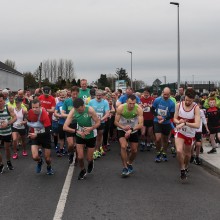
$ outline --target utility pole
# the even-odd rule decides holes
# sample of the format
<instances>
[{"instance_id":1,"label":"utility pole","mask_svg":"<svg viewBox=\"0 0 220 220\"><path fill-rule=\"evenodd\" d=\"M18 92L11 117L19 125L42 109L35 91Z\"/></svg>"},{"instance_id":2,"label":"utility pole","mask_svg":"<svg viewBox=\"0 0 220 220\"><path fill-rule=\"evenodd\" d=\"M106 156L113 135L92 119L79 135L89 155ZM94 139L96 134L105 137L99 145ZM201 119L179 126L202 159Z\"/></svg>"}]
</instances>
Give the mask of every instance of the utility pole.
<instances>
[{"instance_id":1,"label":"utility pole","mask_svg":"<svg viewBox=\"0 0 220 220\"><path fill-rule=\"evenodd\" d=\"M41 61L39 68L39 88L41 88L41 84L42 72L42 63Z\"/></svg>"}]
</instances>

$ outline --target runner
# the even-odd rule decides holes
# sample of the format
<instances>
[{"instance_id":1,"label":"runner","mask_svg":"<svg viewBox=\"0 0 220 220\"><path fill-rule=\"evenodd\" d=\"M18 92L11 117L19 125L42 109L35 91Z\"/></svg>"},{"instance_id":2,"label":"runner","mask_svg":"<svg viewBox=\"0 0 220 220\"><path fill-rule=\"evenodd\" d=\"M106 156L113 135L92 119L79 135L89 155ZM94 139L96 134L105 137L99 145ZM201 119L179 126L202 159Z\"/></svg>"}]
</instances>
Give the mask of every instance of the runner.
<instances>
[{"instance_id":1,"label":"runner","mask_svg":"<svg viewBox=\"0 0 220 220\"><path fill-rule=\"evenodd\" d=\"M17 159L18 157L17 149L19 138L21 138L21 143L23 150L22 154L23 156L27 156L26 145L26 130L25 126L27 122L26 120L27 116L27 111L23 109L21 105L23 101L21 98L18 97L15 99L16 107L13 109L17 119L14 123L13 122L12 129L13 147L14 153L12 157L13 159Z\"/></svg>"},{"instance_id":2,"label":"runner","mask_svg":"<svg viewBox=\"0 0 220 220\"><path fill-rule=\"evenodd\" d=\"M220 110L217 106L216 100L215 97L211 97L208 99L208 103L209 107L206 112L206 115L208 128L210 132L210 139L212 147L212 148L209 152L208 150L208 154L212 154L217 152L216 147L217 149L217 144L215 138L216 136L220 141Z\"/></svg>"},{"instance_id":3,"label":"runner","mask_svg":"<svg viewBox=\"0 0 220 220\"><path fill-rule=\"evenodd\" d=\"M59 94L60 95L59 98L60 101L56 104L54 116L58 118L58 126L59 142L59 146L56 150L56 153L58 157L65 155L64 145L65 141L65 130L64 132L63 127L65 120L61 113L62 111L63 104L66 98L67 94L65 90L61 90Z\"/></svg>"},{"instance_id":4,"label":"runner","mask_svg":"<svg viewBox=\"0 0 220 220\"><path fill-rule=\"evenodd\" d=\"M71 133L76 133L77 154L79 165L81 169L80 174L79 172L78 180L80 180L84 179L87 173L91 173L94 167L93 155L95 147L96 141L97 130L96 130L100 125L100 121L95 111L92 107L86 106L85 105L83 100L79 98L74 99L73 107L74 107L70 112L64 124L64 125L63 129ZM87 155L88 167L87 172L84 165L84 149L85 145L87 148ZM70 126L73 120L77 120L77 129L71 128Z\"/></svg>"},{"instance_id":5,"label":"runner","mask_svg":"<svg viewBox=\"0 0 220 220\"><path fill-rule=\"evenodd\" d=\"M7 167L9 170L13 170L14 168L10 160L11 156L10 152L11 136L12 133L11 126L17 119L13 109L12 107L6 105L3 94L0 94L0 140L3 141L4 141L4 145L7 163ZM3 173L4 167L1 154L0 155L0 173Z\"/></svg>"},{"instance_id":6,"label":"runner","mask_svg":"<svg viewBox=\"0 0 220 220\"><path fill-rule=\"evenodd\" d=\"M207 125L207 121L203 110L202 107L202 101L200 99L196 99L195 102L199 107L200 109L200 125L199 129L196 129L195 140L195 147L196 155L193 154L194 149L192 147L192 156L190 160L190 163L194 162L197 165L201 165L201 161L199 157L201 146L202 148L202 130L203 124L205 128L207 133L209 134L209 130Z\"/></svg>"},{"instance_id":7,"label":"runner","mask_svg":"<svg viewBox=\"0 0 220 220\"><path fill-rule=\"evenodd\" d=\"M156 98L154 102L153 103L151 110L154 115L154 129L156 141L155 140L156 148L156 153L155 162L168 161L167 156L168 139L170 134L171 128L171 123L170 119L172 119L174 115L175 109L175 105L173 101L169 98L170 96L170 89L167 87L165 87L162 93L161 97Z\"/></svg>"},{"instance_id":8,"label":"runner","mask_svg":"<svg viewBox=\"0 0 220 220\"><path fill-rule=\"evenodd\" d=\"M71 98L66 99L63 104L61 113L62 117L66 119L69 113L73 107L73 104L76 98L78 97L79 93L79 89L77 86L73 86L71 89ZM74 155L75 139L75 133L66 131L67 142L68 146L69 160L69 164L72 164L73 162ZM75 129L77 128L77 122L74 120L73 120L70 125L70 128ZM76 156L75 165L77 164L77 158Z\"/></svg>"},{"instance_id":9,"label":"runner","mask_svg":"<svg viewBox=\"0 0 220 220\"><path fill-rule=\"evenodd\" d=\"M119 98L116 103L116 107L118 107L122 104L126 103L126 102L128 98L128 96L132 95L133 93L133 89L131 87L127 87L126 92L126 94L119 97ZM138 96L134 96L136 97L136 103L139 104L141 103L140 98Z\"/></svg>"},{"instance_id":10,"label":"runner","mask_svg":"<svg viewBox=\"0 0 220 220\"><path fill-rule=\"evenodd\" d=\"M52 116L54 112L56 104L55 99L54 97L50 95L51 91L51 88L47 86L46 85L43 89L43 94L38 97L38 98L40 101L41 107L45 108L45 109L49 116L51 124L52 124Z\"/></svg>"},{"instance_id":11,"label":"runner","mask_svg":"<svg viewBox=\"0 0 220 220\"><path fill-rule=\"evenodd\" d=\"M97 90L96 91L96 98L91 100L88 104L90 106L94 109L97 114L99 119L101 120L101 124L100 125L97 129L96 146L94 154L94 159L96 159L105 154L105 153L102 147L103 135L104 128L105 126L105 122L109 116L109 114L110 114L108 101L102 99L103 91L99 89Z\"/></svg>"},{"instance_id":12,"label":"runner","mask_svg":"<svg viewBox=\"0 0 220 220\"><path fill-rule=\"evenodd\" d=\"M136 96L134 95L129 95L126 103L119 106L116 113L115 120L115 125L117 126L118 132L118 136L121 149L121 156L123 167L122 173L122 177L126 177L130 175L129 174L133 172L133 166L132 164L135 158L137 153L138 143L138 130L142 129L143 123L143 111L141 107L137 104L136 103ZM130 143L131 151L128 157L127 152L128 140Z\"/></svg>"},{"instance_id":13,"label":"runner","mask_svg":"<svg viewBox=\"0 0 220 220\"><path fill-rule=\"evenodd\" d=\"M187 179L188 166L190 161L191 156L191 152L195 139L195 135L196 131L200 126L200 110L197 104L193 102L196 95L196 92L192 89L187 89L185 93L185 101L178 103L176 106L174 118L174 123L176 124L175 145L176 145L177 157L179 164L181 172L181 176L180 177L183 181Z\"/></svg>"},{"instance_id":14,"label":"runner","mask_svg":"<svg viewBox=\"0 0 220 220\"><path fill-rule=\"evenodd\" d=\"M143 109L144 124L141 130L141 139L140 150L143 152L145 150L145 146L148 151L151 149L153 140L154 140L153 127L153 122L154 116L151 111L152 105L153 101L154 103L154 98L150 96L150 90L147 88L146 87L141 98L141 106ZM147 142L147 147L146 145Z\"/></svg>"},{"instance_id":15,"label":"runner","mask_svg":"<svg viewBox=\"0 0 220 220\"><path fill-rule=\"evenodd\" d=\"M29 132L28 136L31 140L31 148L33 160L37 161L36 173L40 173L42 168L43 162L41 155L39 155L39 148L41 145L44 150L44 154L47 165L47 175L51 175L55 174L51 166L51 151L50 132L51 124L50 119L45 109L41 107L40 101L38 99L34 99L32 102L32 107L33 108L28 111L28 120L29 122L27 123L30 128L30 132Z\"/></svg>"},{"instance_id":16,"label":"runner","mask_svg":"<svg viewBox=\"0 0 220 220\"><path fill-rule=\"evenodd\" d=\"M86 87L88 86L87 84L87 80L85 79L81 79L80 82L81 89L80 87L79 91L79 95L78 97L83 99L86 104L86 100L90 95L90 89Z\"/></svg>"}]
</instances>

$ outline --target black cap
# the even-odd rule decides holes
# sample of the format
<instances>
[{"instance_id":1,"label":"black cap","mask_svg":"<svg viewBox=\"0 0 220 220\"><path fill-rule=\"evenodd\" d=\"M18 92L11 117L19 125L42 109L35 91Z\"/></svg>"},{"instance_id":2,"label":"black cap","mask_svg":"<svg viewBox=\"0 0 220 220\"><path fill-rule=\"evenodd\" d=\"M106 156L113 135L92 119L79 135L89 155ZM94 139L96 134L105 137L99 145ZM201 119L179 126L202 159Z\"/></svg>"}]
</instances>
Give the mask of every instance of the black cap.
<instances>
[{"instance_id":1,"label":"black cap","mask_svg":"<svg viewBox=\"0 0 220 220\"><path fill-rule=\"evenodd\" d=\"M45 86L43 89L44 94L49 94L51 90L52 89L48 86Z\"/></svg>"}]
</instances>

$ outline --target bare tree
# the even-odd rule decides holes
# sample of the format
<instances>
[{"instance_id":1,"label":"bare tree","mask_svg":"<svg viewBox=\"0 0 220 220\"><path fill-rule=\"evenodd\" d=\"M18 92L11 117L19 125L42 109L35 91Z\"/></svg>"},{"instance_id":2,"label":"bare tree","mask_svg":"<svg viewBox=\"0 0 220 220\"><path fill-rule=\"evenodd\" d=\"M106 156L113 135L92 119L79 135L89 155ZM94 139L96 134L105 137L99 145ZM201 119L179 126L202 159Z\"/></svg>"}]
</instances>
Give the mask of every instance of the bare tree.
<instances>
[{"instance_id":1,"label":"bare tree","mask_svg":"<svg viewBox=\"0 0 220 220\"><path fill-rule=\"evenodd\" d=\"M16 69L15 61L14 61L7 59L5 62L6 65L14 69Z\"/></svg>"},{"instance_id":2,"label":"bare tree","mask_svg":"<svg viewBox=\"0 0 220 220\"><path fill-rule=\"evenodd\" d=\"M75 76L73 62L72 60L65 60L65 77L66 81L68 78L70 81L75 78Z\"/></svg>"},{"instance_id":3,"label":"bare tree","mask_svg":"<svg viewBox=\"0 0 220 220\"><path fill-rule=\"evenodd\" d=\"M55 59L52 61L50 61L50 81L54 83L57 81L57 62Z\"/></svg>"},{"instance_id":4,"label":"bare tree","mask_svg":"<svg viewBox=\"0 0 220 220\"><path fill-rule=\"evenodd\" d=\"M45 60L47 61L43 61L42 71L43 73L43 77L44 79L48 78L49 79L50 68L50 64L49 60Z\"/></svg>"},{"instance_id":5,"label":"bare tree","mask_svg":"<svg viewBox=\"0 0 220 220\"><path fill-rule=\"evenodd\" d=\"M62 59L60 59L58 63L58 69L57 67L58 71L58 77L61 77L63 79L65 71L65 69L64 60Z\"/></svg>"}]
</instances>

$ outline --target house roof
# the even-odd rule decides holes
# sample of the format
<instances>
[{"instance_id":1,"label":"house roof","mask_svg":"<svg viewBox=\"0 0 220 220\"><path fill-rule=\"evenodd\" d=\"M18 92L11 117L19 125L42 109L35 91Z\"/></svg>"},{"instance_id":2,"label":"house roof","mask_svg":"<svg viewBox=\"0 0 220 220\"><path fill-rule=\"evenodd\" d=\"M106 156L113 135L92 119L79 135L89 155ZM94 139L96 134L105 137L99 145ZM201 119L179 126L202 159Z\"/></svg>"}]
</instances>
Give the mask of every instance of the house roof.
<instances>
[{"instance_id":1,"label":"house roof","mask_svg":"<svg viewBox=\"0 0 220 220\"><path fill-rule=\"evenodd\" d=\"M23 74L14 69L9 66L5 64L0 61L0 70L3 70L10 73L17 75L23 76Z\"/></svg>"}]
</instances>

